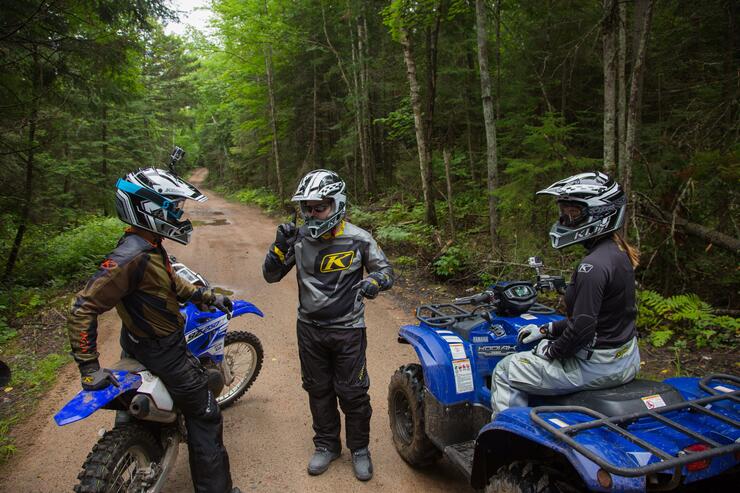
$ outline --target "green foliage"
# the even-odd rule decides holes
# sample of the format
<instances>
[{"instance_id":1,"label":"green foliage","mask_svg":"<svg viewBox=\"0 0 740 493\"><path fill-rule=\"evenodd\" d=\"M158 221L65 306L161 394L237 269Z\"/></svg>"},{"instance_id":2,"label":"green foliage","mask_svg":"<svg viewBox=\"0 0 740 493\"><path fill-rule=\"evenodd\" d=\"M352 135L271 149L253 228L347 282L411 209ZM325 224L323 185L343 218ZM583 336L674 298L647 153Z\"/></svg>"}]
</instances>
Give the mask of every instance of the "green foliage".
<instances>
[{"instance_id":1,"label":"green foliage","mask_svg":"<svg viewBox=\"0 0 740 493\"><path fill-rule=\"evenodd\" d=\"M461 272L466 265L469 259L468 251L458 246L453 245L446 250L445 253L434 262L435 273L440 277L445 278L449 278Z\"/></svg>"},{"instance_id":2,"label":"green foliage","mask_svg":"<svg viewBox=\"0 0 740 493\"><path fill-rule=\"evenodd\" d=\"M93 273L108 253L115 247L117 239L121 236L125 225L116 218L109 218L91 217L81 225L63 232L40 244L36 244L32 252L29 252L19 264L17 274L20 280L29 285L37 285L53 281L65 283L73 280L84 279Z\"/></svg>"},{"instance_id":3,"label":"green foliage","mask_svg":"<svg viewBox=\"0 0 740 493\"><path fill-rule=\"evenodd\" d=\"M270 212L278 210L281 203L279 197L267 189L261 188L255 189L243 189L229 195L228 198L244 203L258 206Z\"/></svg>"},{"instance_id":4,"label":"green foliage","mask_svg":"<svg viewBox=\"0 0 740 493\"><path fill-rule=\"evenodd\" d=\"M665 346L675 335L692 341L699 347L711 346L716 347L734 344L740 334L740 319L728 316L718 316L712 313L712 307L694 294L686 294L664 297L658 293L650 290L643 290L638 293L639 309L637 322L638 328L644 331L653 345L657 347Z\"/></svg>"}]
</instances>

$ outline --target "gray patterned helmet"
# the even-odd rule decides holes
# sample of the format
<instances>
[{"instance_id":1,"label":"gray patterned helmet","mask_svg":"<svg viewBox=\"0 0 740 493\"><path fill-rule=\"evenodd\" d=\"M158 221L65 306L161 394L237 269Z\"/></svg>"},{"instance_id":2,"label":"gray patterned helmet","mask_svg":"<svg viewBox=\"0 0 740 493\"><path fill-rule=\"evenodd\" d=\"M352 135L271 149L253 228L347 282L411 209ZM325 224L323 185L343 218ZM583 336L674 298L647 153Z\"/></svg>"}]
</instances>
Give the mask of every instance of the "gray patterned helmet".
<instances>
[{"instance_id":1,"label":"gray patterned helmet","mask_svg":"<svg viewBox=\"0 0 740 493\"><path fill-rule=\"evenodd\" d=\"M129 174L117 181L116 188L116 207L119 218L126 223L152 232L158 235L169 238L182 244L188 244L192 231L192 225L189 220L181 221L184 203L188 199L203 202L208 199L196 188L173 173L162 169L146 168Z\"/></svg>"},{"instance_id":2,"label":"gray patterned helmet","mask_svg":"<svg viewBox=\"0 0 740 493\"><path fill-rule=\"evenodd\" d=\"M549 234L553 248L559 249L576 243L583 242L614 231L623 225L626 208L626 198L619 184L602 172L589 172L572 176L557 182L545 189L538 191L536 195L552 195L556 197L560 210L579 211L577 215L562 213L558 221L553 225Z\"/></svg>"},{"instance_id":3,"label":"gray patterned helmet","mask_svg":"<svg viewBox=\"0 0 740 493\"><path fill-rule=\"evenodd\" d=\"M334 228L346 214L346 186L344 182L335 172L323 169L318 169L310 172L302 178L292 199L293 202L299 202L302 207L308 201L319 201L328 198L332 200L333 204L332 214L326 219L320 220L303 213L309 234L313 238L317 238Z\"/></svg>"}]
</instances>

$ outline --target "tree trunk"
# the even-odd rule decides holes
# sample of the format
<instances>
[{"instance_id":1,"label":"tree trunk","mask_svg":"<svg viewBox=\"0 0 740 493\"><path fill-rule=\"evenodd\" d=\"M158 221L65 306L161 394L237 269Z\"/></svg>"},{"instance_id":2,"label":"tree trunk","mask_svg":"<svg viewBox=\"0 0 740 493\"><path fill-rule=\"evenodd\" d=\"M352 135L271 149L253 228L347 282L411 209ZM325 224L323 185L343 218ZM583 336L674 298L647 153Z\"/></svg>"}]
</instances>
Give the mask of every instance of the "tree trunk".
<instances>
[{"instance_id":1,"label":"tree trunk","mask_svg":"<svg viewBox=\"0 0 740 493\"><path fill-rule=\"evenodd\" d=\"M276 107L274 93L274 86L272 60L272 48L270 44L265 44L265 60L267 76L268 93L270 117L270 122L272 134L272 147L275 169L276 178L278 187L278 194L281 201L285 198L283 185L279 152L277 123L276 118Z\"/></svg>"},{"instance_id":2,"label":"tree trunk","mask_svg":"<svg viewBox=\"0 0 740 493\"><path fill-rule=\"evenodd\" d=\"M447 189L447 198L450 232L450 236L454 241L456 234L454 215L451 174L450 172L451 162L451 156L448 148L444 146L443 153L443 157L445 168L445 173Z\"/></svg>"},{"instance_id":3,"label":"tree trunk","mask_svg":"<svg viewBox=\"0 0 740 493\"><path fill-rule=\"evenodd\" d=\"M616 121L618 117L616 101L617 85L617 27L618 21L617 17L616 0L604 0L604 20L602 29L603 53L604 99L603 140L603 156L604 162L603 167L605 172L612 175L616 169L617 135Z\"/></svg>"},{"instance_id":4,"label":"tree trunk","mask_svg":"<svg viewBox=\"0 0 740 493\"><path fill-rule=\"evenodd\" d=\"M636 29L640 30L639 40L635 54L632 70L626 129L625 148L625 155L620 167L620 181L626 196L630 200L631 192L632 165L637 153L637 138L639 129L641 110L642 83L647 49L647 42L649 34L654 4L654 0L638 0L638 4L645 2L644 9L636 7L636 14L641 11L643 16L634 18Z\"/></svg>"},{"instance_id":5,"label":"tree trunk","mask_svg":"<svg viewBox=\"0 0 740 493\"><path fill-rule=\"evenodd\" d=\"M493 104L491 93L491 83L488 62L486 16L484 0L476 0L476 17L478 53L480 73L481 93L483 107L487 148L487 181L489 212L489 228L491 247L494 252L498 252L497 229L497 200L493 192L498 188L497 150L496 131Z\"/></svg>"},{"instance_id":6,"label":"tree trunk","mask_svg":"<svg viewBox=\"0 0 740 493\"><path fill-rule=\"evenodd\" d=\"M415 62L413 56L412 43L407 29L402 27L400 31L400 42L403 48L404 57L410 89L410 97L414 115L415 129L419 158L421 182L425 208L425 218L428 225L437 226L436 213L432 194L431 179L428 145L426 138L425 122L422 113L422 106Z\"/></svg>"},{"instance_id":7,"label":"tree trunk","mask_svg":"<svg viewBox=\"0 0 740 493\"><path fill-rule=\"evenodd\" d=\"M617 168L621 169L626 152L625 144L626 134L627 108L627 90L626 67L627 53L626 34L627 7L625 1L618 2L618 48L617 71L618 92L617 109L617 118L618 122L617 135L618 144L617 161Z\"/></svg>"},{"instance_id":8,"label":"tree trunk","mask_svg":"<svg viewBox=\"0 0 740 493\"><path fill-rule=\"evenodd\" d=\"M495 26L496 48L496 112L495 114L496 120L500 120L501 116L501 110L500 106L501 98L501 23L501 6L502 0L496 0L495 9L496 22Z\"/></svg>"},{"instance_id":9,"label":"tree trunk","mask_svg":"<svg viewBox=\"0 0 740 493\"><path fill-rule=\"evenodd\" d=\"M108 165L107 158L108 154L107 127L107 107L103 104L101 115L101 140L103 144L101 152L101 173L103 186L107 186ZM104 196L102 211L104 216L108 216L108 202Z\"/></svg>"},{"instance_id":10,"label":"tree trunk","mask_svg":"<svg viewBox=\"0 0 740 493\"><path fill-rule=\"evenodd\" d=\"M7 283L10 279L18 257L29 219L33 199L34 189L35 140L38 122L38 117L43 79L42 68L40 64L38 52L34 48L33 53L33 67L31 97L31 106L29 118L28 139L28 149L25 161L25 183L23 195L23 203L17 231L8 258L2 282Z\"/></svg>"},{"instance_id":11,"label":"tree trunk","mask_svg":"<svg viewBox=\"0 0 740 493\"><path fill-rule=\"evenodd\" d=\"M350 36L351 51L352 61L352 67L353 97L352 95L355 117L355 123L360 154L360 158L363 186L363 196L367 196L370 190L369 175L369 165L367 157L367 146L363 122L363 108L360 77L361 64L358 53L358 47L355 40L354 29L349 18L347 20ZM355 27L359 30L359 24Z\"/></svg>"}]
</instances>

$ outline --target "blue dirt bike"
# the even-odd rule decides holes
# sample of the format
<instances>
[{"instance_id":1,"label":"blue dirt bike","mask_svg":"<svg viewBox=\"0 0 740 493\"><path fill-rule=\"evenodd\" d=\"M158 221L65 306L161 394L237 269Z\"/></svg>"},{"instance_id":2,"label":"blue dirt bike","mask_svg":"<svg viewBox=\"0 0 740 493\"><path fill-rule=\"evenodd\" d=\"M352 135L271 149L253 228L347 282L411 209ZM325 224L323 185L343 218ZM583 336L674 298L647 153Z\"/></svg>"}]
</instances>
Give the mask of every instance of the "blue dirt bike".
<instances>
[{"instance_id":1,"label":"blue dirt bike","mask_svg":"<svg viewBox=\"0 0 740 493\"><path fill-rule=\"evenodd\" d=\"M106 493L110 492L155 493L161 490L176 460L180 443L187 441L183 418L160 379L151 373L138 360L123 358L111 367L120 385L94 391L81 391L54 416L56 423L62 426L84 419L100 409L118 410L115 426L101 437L87 458L78 477L79 481L73 491L80 493ZM180 307L185 321L185 337L189 351L200 360L209 377L209 385L221 409L231 405L244 395L258 376L263 362L263 349L259 339L252 333L244 331L228 331L229 318L221 311L202 311L190 302ZM191 283L209 286L204 278L172 258L174 271ZM246 301L237 300L233 302L232 318L251 313L263 317L263 313L254 305Z\"/></svg>"},{"instance_id":2,"label":"blue dirt bike","mask_svg":"<svg viewBox=\"0 0 740 493\"><path fill-rule=\"evenodd\" d=\"M456 299L452 303L421 305L417 310L418 325L405 325L399 330L398 342L412 345L421 363L402 366L391 378L388 396L389 416L394 445L401 457L414 468L428 466L444 455L463 472L473 488L492 492L664 491L738 470L740 459L740 378L729 375L714 375L704 378L675 378L659 382L638 379L615 388L584 391L562 396L548 397L530 396L530 407L506 409L491 422L491 376L496 365L508 354L533 348L516 343L519 329L528 324L540 325L563 318L552 309L537 303L537 291L565 289L564 278L542 275L540 259L532 258L529 263L537 270L537 282L500 282L478 295Z\"/></svg>"}]
</instances>

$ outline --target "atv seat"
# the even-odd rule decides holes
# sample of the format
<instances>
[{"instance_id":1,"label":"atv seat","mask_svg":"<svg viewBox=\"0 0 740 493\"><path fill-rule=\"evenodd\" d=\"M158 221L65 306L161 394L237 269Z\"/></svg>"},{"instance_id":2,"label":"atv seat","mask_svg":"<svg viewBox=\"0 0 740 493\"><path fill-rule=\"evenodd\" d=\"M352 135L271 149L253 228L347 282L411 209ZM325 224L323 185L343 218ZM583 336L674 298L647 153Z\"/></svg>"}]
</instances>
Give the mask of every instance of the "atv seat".
<instances>
[{"instance_id":1,"label":"atv seat","mask_svg":"<svg viewBox=\"0 0 740 493\"><path fill-rule=\"evenodd\" d=\"M111 366L111 369L132 372L138 372L146 369L146 367L141 363L139 361L132 358L123 358Z\"/></svg>"},{"instance_id":2,"label":"atv seat","mask_svg":"<svg viewBox=\"0 0 740 493\"><path fill-rule=\"evenodd\" d=\"M555 396L530 396L530 405L565 406L582 406L596 411L609 417L642 412L652 408L648 406L660 403L661 398L665 406L679 403L685 400L674 387L661 382L639 379L635 379L629 383L606 389L585 390L570 394ZM643 400L648 397L654 398L649 400Z\"/></svg>"}]
</instances>

